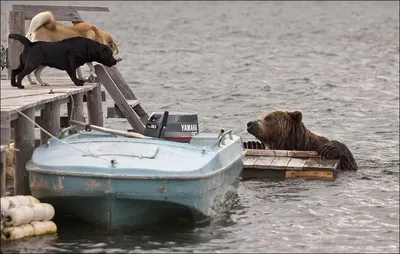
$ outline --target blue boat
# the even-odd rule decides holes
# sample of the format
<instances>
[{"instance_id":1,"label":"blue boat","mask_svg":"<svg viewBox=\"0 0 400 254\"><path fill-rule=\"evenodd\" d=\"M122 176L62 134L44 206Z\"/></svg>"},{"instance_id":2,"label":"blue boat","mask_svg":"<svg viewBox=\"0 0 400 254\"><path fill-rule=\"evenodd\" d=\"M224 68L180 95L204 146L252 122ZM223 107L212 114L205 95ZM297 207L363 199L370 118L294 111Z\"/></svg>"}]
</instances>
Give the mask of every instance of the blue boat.
<instances>
[{"instance_id":1,"label":"blue boat","mask_svg":"<svg viewBox=\"0 0 400 254\"><path fill-rule=\"evenodd\" d=\"M242 175L244 151L240 137L235 135L230 131L218 134L200 133L191 137L190 142L186 143L154 138L131 138L94 130L88 131L83 130L62 139L50 138L47 143L36 148L27 166L32 195L43 201L53 204L58 214L64 212L71 213L96 226L110 230L148 226L176 217L185 217L197 223L217 214L216 204L221 203L228 192L235 190Z\"/></svg>"}]
</instances>

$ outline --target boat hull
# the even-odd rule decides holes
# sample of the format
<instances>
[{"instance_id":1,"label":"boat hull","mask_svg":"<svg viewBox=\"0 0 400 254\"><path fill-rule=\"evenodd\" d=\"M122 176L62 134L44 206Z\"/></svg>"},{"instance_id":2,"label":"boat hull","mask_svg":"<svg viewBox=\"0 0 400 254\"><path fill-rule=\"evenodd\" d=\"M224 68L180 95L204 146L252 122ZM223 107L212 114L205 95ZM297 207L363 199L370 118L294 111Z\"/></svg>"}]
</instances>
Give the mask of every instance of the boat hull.
<instances>
[{"instance_id":1,"label":"boat hull","mask_svg":"<svg viewBox=\"0 0 400 254\"><path fill-rule=\"evenodd\" d=\"M106 137L93 133L89 135L72 136L68 145L82 149L88 147L103 159L89 157L85 155L74 154L70 147L62 148L60 143L53 141L36 149L31 159L26 166L29 173L30 188L32 195L55 206L57 214L65 212L71 213L96 226L110 230L146 226L164 221L174 217L184 217L195 222L201 222L215 215L224 209L226 194L235 191L242 174L244 152L240 138L232 135L220 144L217 136L199 135L192 139L192 144L179 144L172 142L153 140L140 140ZM120 164L107 164L107 160L113 158ZM116 152L118 147L129 147L120 152L119 158ZM111 149L114 154L109 156Z\"/></svg>"},{"instance_id":2,"label":"boat hull","mask_svg":"<svg viewBox=\"0 0 400 254\"><path fill-rule=\"evenodd\" d=\"M185 218L197 223L201 222L215 215L226 208L222 205L225 201L225 195L231 191L235 192L242 172L243 164L240 158L224 170L204 179L170 179L166 180L142 179L125 179L72 175L62 175L34 172L30 172L30 186L32 195L44 201L53 204L57 211L70 213L98 227L110 230L125 228L138 228L155 224L174 218Z\"/></svg>"}]
</instances>

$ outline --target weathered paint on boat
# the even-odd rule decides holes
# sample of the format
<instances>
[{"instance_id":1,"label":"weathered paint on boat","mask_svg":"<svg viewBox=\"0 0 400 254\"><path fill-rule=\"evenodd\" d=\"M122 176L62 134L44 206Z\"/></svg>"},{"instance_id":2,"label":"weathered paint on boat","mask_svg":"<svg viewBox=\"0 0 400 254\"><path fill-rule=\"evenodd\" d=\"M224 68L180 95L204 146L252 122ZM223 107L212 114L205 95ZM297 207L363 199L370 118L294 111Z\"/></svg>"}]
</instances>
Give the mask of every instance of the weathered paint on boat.
<instances>
[{"instance_id":1,"label":"weathered paint on boat","mask_svg":"<svg viewBox=\"0 0 400 254\"><path fill-rule=\"evenodd\" d=\"M239 136L226 134L219 147L217 134L199 134L193 137L190 144L154 139L138 139L119 137L93 131L71 135L63 140L68 146L52 138L48 144L37 148L27 166L29 173L32 195L53 205L57 208L70 212L91 223L110 230L123 227L138 227L156 223L177 216L184 216L196 221L215 215L215 203L223 199L225 194L239 182L243 167L244 152ZM85 154L81 151L90 151ZM80 150L75 150L69 145Z\"/></svg>"}]
</instances>

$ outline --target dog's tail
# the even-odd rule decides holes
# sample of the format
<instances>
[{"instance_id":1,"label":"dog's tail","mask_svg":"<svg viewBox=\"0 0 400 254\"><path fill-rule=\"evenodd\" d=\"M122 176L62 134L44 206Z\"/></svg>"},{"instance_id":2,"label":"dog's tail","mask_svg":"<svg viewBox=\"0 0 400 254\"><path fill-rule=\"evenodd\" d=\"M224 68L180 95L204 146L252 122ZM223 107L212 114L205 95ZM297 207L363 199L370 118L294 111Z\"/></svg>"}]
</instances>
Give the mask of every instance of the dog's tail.
<instances>
[{"instance_id":1,"label":"dog's tail","mask_svg":"<svg viewBox=\"0 0 400 254\"><path fill-rule=\"evenodd\" d=\"M8 38L12 39L17 40L22 43L25 47L31 46L32 44L32 43L29 39L22 35L13 33L8 36Z\"/></svg>"},{"instance_id":2,"label":"dog's tail","mask_svg":"<svg viewBox=\"0 0 400 254\"><path fill-rule=\"evenodd\" d=\"M32 40L32 34L38 29L43 26L45 26L47 29L52 30L55 28L55 19L53 15L50 11L47 11L39 13L32 18L26 37Z\"/></svg>"}]
</instances>

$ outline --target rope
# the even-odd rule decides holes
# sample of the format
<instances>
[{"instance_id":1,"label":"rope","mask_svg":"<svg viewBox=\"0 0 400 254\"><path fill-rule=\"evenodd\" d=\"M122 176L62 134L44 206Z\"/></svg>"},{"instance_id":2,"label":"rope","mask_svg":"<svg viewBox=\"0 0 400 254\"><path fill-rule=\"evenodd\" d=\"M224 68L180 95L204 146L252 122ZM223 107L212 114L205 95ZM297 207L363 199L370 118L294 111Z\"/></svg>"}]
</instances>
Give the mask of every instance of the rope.
<instances>
[{"instance_id":1,"label":"rope","mask_svg":"<svg viewBox=\"0 0 400 254\"><path fill-rule=\"evenodd\" d=\"M61 140L50 133L30 118L20 111L18 110L16 110L18 113L25 117L25 118L36 126L48 135L53 138L57 140L67 146L78 151L82 152L82 153L90 156L95 157L99 159L102 159L106 161L110 161L108 160L100 157L89 151L85 151L72 146L68 144L64 141Z\"/></svg>"}]
</instances>

